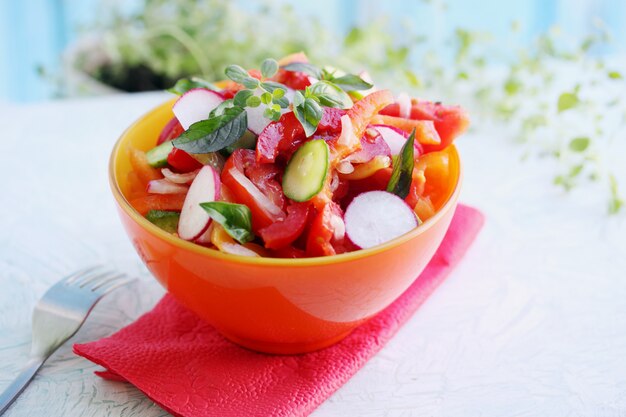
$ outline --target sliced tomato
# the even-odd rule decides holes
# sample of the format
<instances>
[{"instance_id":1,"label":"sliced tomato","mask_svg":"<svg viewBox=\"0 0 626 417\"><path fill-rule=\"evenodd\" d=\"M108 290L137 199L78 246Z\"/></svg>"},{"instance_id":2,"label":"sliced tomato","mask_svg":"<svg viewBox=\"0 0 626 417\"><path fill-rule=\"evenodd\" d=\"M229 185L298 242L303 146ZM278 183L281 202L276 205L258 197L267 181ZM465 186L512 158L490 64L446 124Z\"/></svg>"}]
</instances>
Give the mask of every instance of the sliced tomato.
<instances>
[{"instance_id":1,"label":"sliced tomato","mask_svg":"<svg viewBox=\"0 0 626 417\"><path fill-rule=\"evenodd\" d=\"M221 175L222 182L227 186L236 202L243 204L249 207L252 213L252 225L255 232L274 223L284 218L284 213L281 208L274 204L272 201L248 176L251 169L256 163L253 150L241 149L237 149L229 158L226 162ZM260 182L265 181L270 181L265 177L259 175L256 179Z\"/></svg>"},{"instance_id":2,"label":"sliced tomato","mask_svg":"<svg viewBox=\"0 0 626 417\"><path fill-rule=\"evenodd\" d=\"M306 251L307 255L312 257L333 255L337 253L331 241L334 237L335 227L332 220L333 215L342 216L341 208L335 202L329 202L318 212L310 226L306 244Z\"/></svg>"},{"instance_id":3,"label":"sliced tomato","mask_svg":"<svg viewBox=\"0 0 626 417\"><path fill-rule=\"evenodd\" d=\"M250 179L274 204L284 210L286 203L286 198L280 184L277 179L281 172L280 168L273 164L260 164L253 160L245 164L244 172Z\"/></svg>"},{"instance_id":4,"label":"sliced tomato","mask_svg":"<svg viewBox=\"0 0 626 417\"><path fill-rule=\"evenodd\" d=\"M279 249L290 245L301 235L305 228L307 221L310 208L310 204L306 203L294 203L287 207L287 216L284 220L276 222L266 227L259 230L259 234L263 240L266 248L275 249Z\"/></svg>"},{"instance_id":5,"label":"sliced tomato","mask_svg":"<svg viewBox=\"0 0 626 417\"><path fill-rule=\"evenodd\" d=\"M356 102L354 104L347 112L352 122L352 123L356 137L360 139L368 126L371 122L373 117L382 109L392 103L394 100L393 96L389 90L379 90L368 95Z\"/></svg>"},{"instance_id":6,"label":"sliced tomato","mask_svg":"<svg viewBox=\"0 0 626 417\"><path fill-rule=\"evenodd\" d=\"M186 152L182 150L174 147L167 157L168 164L176 170L183 173L190 172L202 168L203 165Z\"/></svg>"},{"instance_id":7,"label":"sliced tomato","mask_svg":"<svg viewBox=\"0 0 626 417\"><path fill-rule=\"evenodd\" d=\"M406 203L411 207L414 208L423 194L424 194L425 182L425 177L423 172L415 167L412 174L412 180L407 197L405 199Z\"/></svg>"},{"instance_id":8,"label":"sliced tomato","mask_svg":"<svg viewBox=\"0 0 626 417\"><path fill-rule=\"evenodd\" d=\"M140 213L144 215L151 210L181 211L182 209L186 194L152 194L130 200L130 204Z\"/></svg>"},{"instance_id":9,"label":"sliced tomato","mask_svg":"<svg viewBox=\"0 0 626 417\"><path fill-rule=\"evenodd\" d=\"M180 136L184 131L184 129L176 117L173 117L166 125L161 132L159 136L157 142L157 146L165 142L176 138Z\"/></svg>"},{"instance_id":10,"label":"sliced tomato","mask_svg":"<svg viewBox=\"0 0 626 417\"><path fill-rule=\"evenodd\" d=\"M416 120L430 120L434 122L434 126L442 141L437 145L428 145L424 147L424 152L431 152L441 150L448 146L457 137L466 131L469 126L469 118L466 112L460 106L447 106L438 102L436 103L428 101L417 101L412 104L410 118ZM394 103L381 110L381 114L398 117L400 112L398 103Z\"/></svg>"},{"instance_id":11,"label":"sliced tomato","mask_svg":"<svg viewBox=\"0 0 626 417\"><path fill-rule=\"evenodd\" d=\"M272 122L262 131L257 140L256 153L256 158L258 162L265 163L270 163L274 162L281 151L287 150L300 144L305 138L305 131L293 112L289 112L282 115L278 121Z\"/></svg>"},{"instance_id":12,"label":"sliced tomato","mask_svg":"<svg viewBox=\"0 0 626 417\"><path fill-rule=\"evenodd\" d=\"M316 134L321 135L337 135L341 133L341 117L346 114L345 110L337 108L323 107L323 115L317 127Z\"/></svg>"}]
</instances>

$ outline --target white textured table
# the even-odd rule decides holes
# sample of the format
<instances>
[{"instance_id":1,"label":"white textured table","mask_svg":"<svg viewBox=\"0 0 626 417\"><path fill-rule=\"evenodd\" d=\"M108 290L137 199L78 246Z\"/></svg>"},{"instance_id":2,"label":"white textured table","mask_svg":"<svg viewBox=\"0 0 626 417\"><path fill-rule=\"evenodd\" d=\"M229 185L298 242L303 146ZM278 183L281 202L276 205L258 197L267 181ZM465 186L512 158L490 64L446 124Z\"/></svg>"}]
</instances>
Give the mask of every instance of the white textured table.
<instances>
[{"instance_id":1,"label":"white textured table","mask_svg":"<svg viewBox=\"0 0 626 417\"><path fill-rule=\"evenodd\" d=\"M388 345L330 399L314 412L314 416L626 416L626 216L605 217L603 197L592 197L583 189L566 196L550 185L547 161L520 162L517 148L502 141L497 132L490 137L465 136L460 144L466 170L462 201L480 207L487 215L486 227L462 263ZM120 291L102 301L72 342L93 340L112 333L152 307L164 291L148 276L122 230L107 185L107 155L120 132L139 115L163 99L163 95L149 94L11 107L4 105L0 112L0 165L3 173L0 214L0 391L9 383L27 357L30 340L30 316L34 304L47 287L66 273L92 263L108 263L142 278L131 290ZM69 342L48 361L31 385L9 411L8 416L155 416L168 415L129 384L104 381L93 375L96 366L72 354Z\"/></svg>"}]
</instances>

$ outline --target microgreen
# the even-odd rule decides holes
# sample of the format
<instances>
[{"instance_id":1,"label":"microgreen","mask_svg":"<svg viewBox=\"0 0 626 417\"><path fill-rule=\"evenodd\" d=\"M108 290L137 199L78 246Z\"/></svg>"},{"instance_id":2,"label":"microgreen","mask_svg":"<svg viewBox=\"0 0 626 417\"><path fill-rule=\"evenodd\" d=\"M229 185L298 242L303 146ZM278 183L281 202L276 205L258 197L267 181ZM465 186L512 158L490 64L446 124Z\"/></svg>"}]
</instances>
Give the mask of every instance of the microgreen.
<instances>
[{"instance_id":1,"label":"microgreen","mask_svg":"<svg viewBox=\"0 0 626 417\"><path fill-rule=\"evenodd\" d=\"M403 199L406 198L409 192L412 180L412 176L414 165L414 149L415 129L413 129L412 133L404 144L397 158L394 162L392 173L387 186L387 191L396 195Z\"/></svg>"}]
</instances>

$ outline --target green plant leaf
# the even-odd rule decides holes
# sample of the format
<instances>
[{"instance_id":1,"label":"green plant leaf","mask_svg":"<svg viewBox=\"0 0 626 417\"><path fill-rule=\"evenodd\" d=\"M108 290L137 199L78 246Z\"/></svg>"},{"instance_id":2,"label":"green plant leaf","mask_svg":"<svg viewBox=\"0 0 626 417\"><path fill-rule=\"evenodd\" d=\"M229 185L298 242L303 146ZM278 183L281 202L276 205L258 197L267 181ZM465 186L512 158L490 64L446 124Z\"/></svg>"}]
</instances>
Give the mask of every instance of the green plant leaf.
<instances>
[{"instance_id":1,"label":"green plant leaf","mask_svg":"<svg viewBox=\"0 0 626 417\"><path fill-rule=\"evenodd\" d=\"M192 77L188 78L183 78L178 80L173 87L169 88L167 91L178 95L182 95L188 91L197 88L203 88L208 89L213 91L217 91L218 89L216 86L209 82L197 77Z\"/></svg>"},{"instance_id":2,"label":"green plant leaf","mask_svg":"<svg viewBox=\"0 0 626 417\"><path fill-rule=\"evenodd\" d=\"M302 63L294 62L281 67L283 69L287 71L294 72L302 72L310 76L320 79L322 78L322 71L314 65L307 63Z\"/></svg>"},{"instance_id":3,"label":"green plant leaf","mask_svg":"<svg viewBox=\"0 0 626 417\"><path fill-rule=\"evenodd\" d=\"M559 96L557 104L557 108L559 113L576 107L579 103L579 99L576 93L565 92Z\"/></svg>"},{"instance_id":4,"label":"green plant leaf","mask_svg":"<svg viewBox=\"0 0 626 417\"><path fill-rule=\"evenodd\" d=\"M572 151L577 152L581 152L585 151L588 147L590 143L590 138L588 137L576 137L571 140L569 144L569 147Z\"/></svg>"},{"instance_id":5,"label":"green plant leaf","mask_svg":"<svg viewBox=\"0 0 626 417\"><path fill-rule=\"evenodd\" d=\"M373 84L368 83L360 77L356 75L352 74L349 74L338 77L333 77L328 81L332 81L336 85L346 91L352 91L367 90L373 87Z\"/></svg>"},{"instance_id":6,"label":"green plant leaf","mask_svg":"<svg viewBox=\"0 0 626 417\"><path fill-rule=\"evenodd\" d=\"M273 59L269 58L265 60L264 60L262 64L261 65L261 73L264 78L269 78L275 75L278 70L278 62Z\"/></svg>"},{"instance_id":7,"label":"green plant leaf","mask_svg":"<svg viewBox=\"0 0 626 417\"><path fill-rule=\"evenodd\" d=\"M193 124L178 138L173 141L173 145L177 148L192 154L201 154L219 151L236 142L245 132L247 128L247 114L243 107L235 106L237 107L226 108L223 114Z\"/></svg>"},{"instance_id":8,"label":"green plant leaf","mask_svg":"<svg viewBox=\"0 0 626 417\"><path fill-rule=\"evenodd\" d=\"M321 80L310 86L308 92L311 96L311 98L317 98L320 104L327 107L332 107L345 109L352 107L353 103L349 95L341 88L328 80Z\"/></svg>"},{"instance_id":9,"label":"green plant leaf","mask_svg":"<svg viewBox=\"0 0 626 417\"><path fill-rule=\"evenodd\" d=\"M623 78L621 73L617 71L609 71L608 74L607 74L610 79L617 79L615 80L621 79Z\"/></svg>"},{"instance_id":10,"label":"green plant leaf","mask_svg":"<svg viewBox=\"0 0 626 417\"><path fill-rule=\"evenodd\" d=\"M254 239L254 234L252 233L251 210L245 205L219 201L208 202L200 203L200 205L209 215L213 220L220 224L231 237L242 244L250 241Z\"/></svg>"},{"instance_id":11,"label":"green plant leaf","mask_svg":"<svg viewBox=\"0 0 626 417\"><path fill-rule=\"evenodd\" d=\"M311 98L307 97L308 98L303 98L303 102L301 104L294 106L293 110L296 117L303 127L305 131L306 136L309 137L313 135L317 129L317 127L323 115L323 110L317 102Z\"/></svg>"},{"instance_id":12,"label":"green plant leaf","mask_svg":"<svg viewBox=\"0 0 626 417\"><path fill-rule=\"evenodd\" d=\"M248 73L245 69L238 65L230 65L226 67L225 72L226 77L237 83L243 84L245 78L251 78Z\"/></svg>"},{"instance_id":13,"label":"green plant leaf","mask_svg":"<svg viewBox=\"0 0 626 417\"><path fill-rule=\"evenodd\" d=\"M387 191L396 195L403 199L406 198L409 192L412 179L412 175L414 166L414 148L415 130L414 128L411 134L403 146L394 163L391 177L387 186Z\"/></svg>"},{"instance_id":14,"label":"green plant leaf","mask_svg":"<svg viewBox=\"0 0 626 417\"><path fill-rule=\"evenodd\" d=\"M241 90L236 93L236 94L233 99L233 101L234 105L242 107L246 107L247 106L247 102L250 97L254 96L254 92L251 90Z\"/></svg>"},{"instance_id":15,"label":"green plant leaf","mask_svg":"<svg viewBox=\"0 0 626 417\"><path fill-rule=\"evenodd\" d=\"M277 89L283 90L283 95L288 89L288 87L287 87L283 84L273 81L265 81L260 83L260 87L264 90L268 92L273 94Z\"/></svg>"}]
</instances>

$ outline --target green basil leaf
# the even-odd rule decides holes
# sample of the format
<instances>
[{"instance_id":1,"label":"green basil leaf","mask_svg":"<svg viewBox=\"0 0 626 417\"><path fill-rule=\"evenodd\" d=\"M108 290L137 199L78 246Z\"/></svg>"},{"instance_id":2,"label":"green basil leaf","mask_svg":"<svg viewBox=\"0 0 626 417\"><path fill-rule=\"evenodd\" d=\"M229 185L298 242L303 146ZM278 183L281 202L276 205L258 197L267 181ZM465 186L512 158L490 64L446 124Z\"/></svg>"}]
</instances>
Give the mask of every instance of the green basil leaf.
<instances>
[{"instance_id":1,"label":"green basil leaf","mask_svg":"<svg viewBox=\"0 0 626 417\"><path fill-rule=\"evenodd\" d=\"M414 166L414 148L415 128L403 146L394 164L392 173L387 187L387 191L396 195L403 199L406 198L409 192L412 179L412 174Z\"/></svg>"},{"instance_id":2,"label":"green basil leaf","mask_svg":"<svg viewBox=\"0 0 626 417\"><path fill-rule=\"evenodd\" d=\"M294 62L281 67L283 69L287 71L294 72L302 72L310 76L320 79L322 78L322 71L314 65L307 63L302 63Z\"/></svg>"},{"instance_id":3,"label":"green basil leaf","mask_svg":"<svg viewBox=\"0 0 626 417\"><path fill-rule=\"evenodd\" d=\"M221 116L225 111L226 109L231 108L232 108L234 104L234 100L233 99L229 99L224 101L211 111L208 118L212 118L217 116Z\"/></svg>"},{"instance_id":4,"label":"green basil leaf","mask_svg":"<svg viewBox=\"0 0 626 417\"><path fill-rule=\"evenodd\" d=\"M261 73L264 78L269 78L276 74L278 70L278 62L273 59L269 58L265 60L264 60L262 64L261 65Z\"/></svg>"},{"instance_id":5,"label":"green basil leaf","mask_svg":"<svg viewBox=\"0 0 626 417\"><path fill-rule=\"evenodd\" d=\"M294 107L294 114L303 127L306 135L308 138L314 134L323 115L323 111L320 105L314 99L306 97L301 104Z\"/></svg>"},{"instance_id":6,"label":"green basil leaf","mask_svg":"<svg viewBox=\"0 0 626 417\"><path fill-rule=\"evenodd\" d=\"M236 65L229 65L225 70L225 75L230 79L240 84L243 84L244 79L250 77L247 71L240 66Z\"/></svg>"},{"instance_id":7,"label":"green basil leaf","mask_svg":"<svg viewBox=\"0 0 626 417\"><path fill-rule=\"evenodd\" d=\"M360 77L356 75L352 74L349 74L342 76L334 78L334 77L330 80L335 84L340 87L344 90L348 91L367 90L373 87L373 84L368 83Z\"/></svg>"},{"instance_id":8,"label":"green basil leaf","mask_svg":"<svg viewBox=\"0 0 626 417\"><path fill-rule=\"evenodd\" d=\"M178 138L173 141L173 145L177 148L192 154L201 154L219 151L237 141L245 132L247 128L247 114L243 107L235 106L237 107L225 108L223 114L193 124L184 132Z\"/></svg>"},{"instance_id":9,"label":"green basil leaf","mask_svg":"<svg viewBox=\"0 0 626 417\"><path fill-rule=\"evenodd\" d=\"M233 103L237 106L244 107L247 105L247 101L250 97L254 95L254 92L251 90L241 90L236 93L236 94L233 99Z\"/></svg>"},{"instance_id":10,"label":"green basil leaf","mask_svg":"<svg viewBox=\"0 0 626 417\"><path fill-rule=\"evenodd\" d=\"M145 215L146 219L168 233L173 233L177 231L180 214L181 213L174 211L150 210Z\"/></svg>"},{"instance_id":11,"label":"green basil leaf","mask_svg":"<svg viewBox=\"0 0 626 417\"><path fill-rule=\"evenodd\" d=\"M310 94L318 99L321 105L328 107L333 107L345 109L352 107L353 103L349 95L337 85L327 80L321 80L310 86L309 91Z\"/></svg>"},{"instance_id":12,"label":"green basil leaf","mask_svg":"<svg viewBox=\"0 0 626 417\"><path fill-rule=\"evenodd\" d=\"M254 236L252 232L251 211L246 205L219 201L208 202L200 203L200 205L209 215L213 220L220 224L231 237L242 244L253 240Z\"/></svg>"},{"instance_id":13,"label":"green basil leaf","mask_svg":"<svg viewBox=\"0 0 626 417\"><path fill-rule=\"evenodd\" d=\"M197 77L191 77L189 78L183 78L178 80L173 87L169 88L167 91L178 95L182 95L188 91L197 88L203 88L215 91L219 89L214 85L207 81Z\"/></svg>"}]
</instances>

